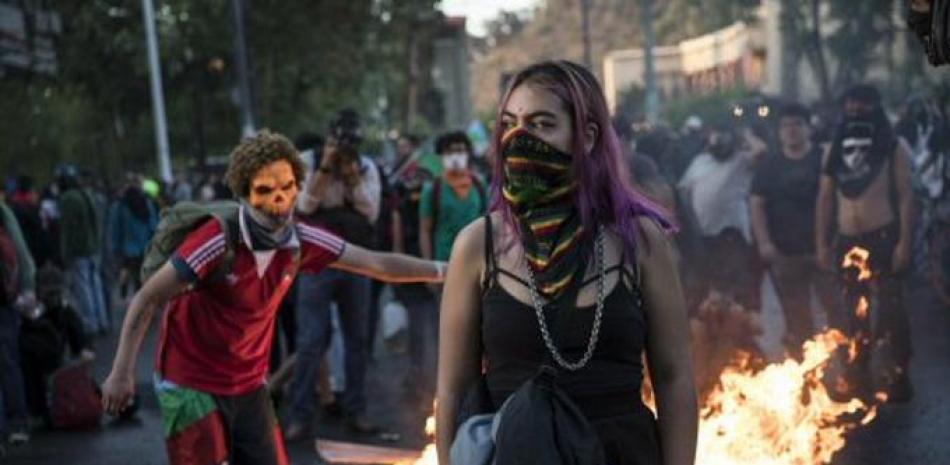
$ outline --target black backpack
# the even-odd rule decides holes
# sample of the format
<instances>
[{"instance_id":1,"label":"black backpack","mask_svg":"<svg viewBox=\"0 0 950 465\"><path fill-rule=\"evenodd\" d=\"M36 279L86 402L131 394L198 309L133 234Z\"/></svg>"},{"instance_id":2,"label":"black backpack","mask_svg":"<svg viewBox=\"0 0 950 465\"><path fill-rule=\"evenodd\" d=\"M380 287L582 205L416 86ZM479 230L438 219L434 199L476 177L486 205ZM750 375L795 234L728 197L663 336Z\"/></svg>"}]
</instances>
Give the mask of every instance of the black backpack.
<instances>
[{"instance_id":1,"label":"black backpack","mask_svg":"<svg viewBox=\"0 0 950 465\"><path fill-rule=\"evenodd\" d=\"M512 394L499 413L503 417L495 433L495 451L493 465L521 465L530 463L559 465L605 465L605 455L600 440L592 426L578 407L557 384L557 372L552 368L544 365L536 375Z\"/></svg>"}]
</instances>

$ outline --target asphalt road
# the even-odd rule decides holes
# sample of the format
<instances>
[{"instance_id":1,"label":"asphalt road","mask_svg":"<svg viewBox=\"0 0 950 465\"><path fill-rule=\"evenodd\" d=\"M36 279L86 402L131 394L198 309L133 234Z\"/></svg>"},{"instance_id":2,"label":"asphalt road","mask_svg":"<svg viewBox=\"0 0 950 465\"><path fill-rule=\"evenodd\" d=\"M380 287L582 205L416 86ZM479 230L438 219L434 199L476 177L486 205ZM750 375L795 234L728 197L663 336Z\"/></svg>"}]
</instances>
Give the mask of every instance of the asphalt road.
<instances>
[{"instance_id":1,"label":"asphalt road","mask_svg":"<svg viewBox=\"0 0 950 465\"><path fill-rule=\"evenodd\" d=\"M911 374L917 394L910 403L882 406L878 420L849 434L847 446L834 459L834 465L875 465L879 464L926 465L950 464L950 332L950 309L937 303L925 287L918 284L910 286L908 305L911 321L915 354ZM149 339L138 366L143 404L136 420L122 423L106 422L97 430L79 432L35 431L30 444L9 451L5 463L37 465L147 465L167 463L161 433L161 423L151 386L151 364L155 335ZM320 437L368 442L406 447L420 447L425 441L422 430L428 402L424 399L413 399L414 390L403 387L406 357L379 344L376 351L376 361L370 368L368 376L370 404L368 416L401 438L385 441L378 437L354 437L346 433L335 419L327 417L317 433ZM97 340L99 357L94 367L100 381L107 373L117 338L112 336ZM289 445L293 463L297 465L310 465L317 461L310 440ZM766 306L766 342L777 340L777 314Z\"/></svg>"}]
</instances>

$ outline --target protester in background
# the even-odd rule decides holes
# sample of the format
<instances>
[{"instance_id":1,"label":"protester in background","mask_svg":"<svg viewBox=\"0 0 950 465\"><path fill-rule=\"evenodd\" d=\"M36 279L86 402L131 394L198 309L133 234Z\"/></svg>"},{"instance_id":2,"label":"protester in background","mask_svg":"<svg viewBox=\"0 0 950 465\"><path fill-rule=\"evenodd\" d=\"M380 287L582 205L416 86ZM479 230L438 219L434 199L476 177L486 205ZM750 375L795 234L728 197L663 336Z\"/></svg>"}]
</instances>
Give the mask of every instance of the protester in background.
<instances>
[{"instance_id":1,"label":"protester in background","mask_svg":"<svg viewBox=\"0 0 950 465\"><path fill-rule=\"evenodd\" d=\"M695 267L699 271L704 287L727 295L751 311L759 311L760 271L756 265L757 255L753 247L749 219L748 198L755 165L766 152L767 146L746 127L740 132L730 123L713 126L708 136L706 150L694 159L679 182L678 187L692 216L696 220L704 252Z\"/></svg>"},{"instance_id":2,"label":"protester in background","mask_svg":"<svg viewBox=\"0 0 950 465\"><path fill-rule=\"evenodd\" d=\"M10 198L8 204L14 213L21 228L35 264L39 267L52 260L54 255L58 249L52 244L58 239L47 226L42 217L40 200L34 188L33 178L28 176L20 176L17 180L17 189Z\"/></svg>"},{"instance_id":3,"label":"protester in background","mask_svg":"<svg viewBox=\"0 0 950 465\"><path fill-rule=\"evenodd\" d=\"M122 284L129 284L133 293L141 287L140 270L145 250L158 224L158 212L156 206L137 183L133 183L124 189L110 216L110 225L108 229L111 233L111 244L119 262L124 275L129 282ZM121 286L120 291L125 294L126 286Z\"/></svg>"},{"instance_id":4,"label":"protester in background","mask_svg":"<svg viewBox=\"0 0 950 465\"><path fill-rule=\"evenodd\" d=\"M23 375L20 366L19 340L20 324L20 313L35 308L34 279L35 267L27 246L15 217L4 201L0 199L0 458L4 453L4 443L19 445L29 441L28 413L25 400Z\"/></svg>"},{"instance_id":5,"label":"protester in background","mask_svg":"<svg viewBox=\"0 0 950 465\"><path fill-rule=\"evenodd\" d=\"M596 346L585 365L577 371L558 369L557 384L589 422L609 464L682 465L693 464L698 413L690 358L688 327L665 218L628 187L622 173L620 148L610 125L606 101L595 76L583 66L564 61L535 64L515 74L499 108L493 141L494 157L493 212L462 230L454 244L441 312L438 395L436 417L439 463L450 463L450 446L456 433L458 408L467 390L482 376L493 408L497 409L554 357L551 339L544 343L536 314L571 312L555 339L557 352L572 364L583 358L586 347ZM657 394L657 416L642 404L640 393L645 354ZM548 463L530 458L558 451L539 451L528 442L504 451L528 463ZM590 329L597 315L603 317L596 337ZM529 439L532 432L508 430Z\"/></svg>"},{"instance_id":6,"label":"protester in background","mask_svg":"<svg viewBox=\"0 0 950 465\"><path fill-rule=\"evenodd\" d=\"M483 215L488 205L486 189L482 180L471 171L472 144L465 132L455 131L442 134L435 140L435 150L443 165L443 174L423 188L419 201L418 220L418 249L423 259L449 260L454 241L463 228ZM430 286L429 292L418 295L418 299L406 304L409 315L409 334L410 368L406 380L413 380L417 390L422 390L424 398L434 389L435 384L438 320L438 303L441 299L441 291L438 286Z\"/></svg>"},{"instance_id":7,"label":"protester in background","mask_svg":"<svg viewBox=\"0 0 950 465\"><path fill-rule=\"evenodd\" d=\"M889 401L903 402L912 399L913 389L908 372L912 352L909 324L903 297L903 281L910 262L913 241L914 199L911 187L909 149L896 135L886 115L877 89L869 85L857 85L846 91L843 100L843 118L836 128L832 144L826 154L821 177L816 222L816 247L819 263L824 270L839 271L845 294L845 307L835 325L861 342L857 357L848 368L845 392L836 392L842 397L859 396L870 398L874 392L870 363L870 349L879 341L889 346L895 363L888 372ZM869 263L872 273L873 287L858 281L851 270L843 270L839 265L854 246L869 251ZM858 318L855 311L861 296L874 303L870 318Z\"/></svg>"},{"instance_id":8,"label":"protester in background","mask_svg":"<svg viewBox=\"0 0 950 465\"><path fill-rule=\"evenodd\" d=\"M813 336L816 330L811 305L811 290L816 290L822 310L831 316L837 307L834 287L828 274L817 267L814 243L815 225L814 220L821 166L821 149L811 142L810 111L798 104L788 104L779 109L778 149L769 154L757 167L752 183L750 202L752 226L760 257L768 265L784 313L786 331L783 341L790 353L800 357L803 342Z\"/></svg>"},{"instance_id":9,"label":"protester in background","mask_svg":"<svg viewBox=\"0 0 950 465\"><path fill-rule=\"evenodd\" d=\"M455 239L460 231L470 223L481 216L487 207L487 195L483 181L470 170L470 163L472 148L471 143L466 134L459 131L443 134L437 139L435 145L436 152L442 160L443 172L442 176L424 187L420 200L420 210L419 245L423 258L442 260L448 260Z\"/></svg>"},{"instance_id":10,"label":"protester in background","mask_svg":"<svg viewBox=\"0 0 950 465\"><path fill-rule=\"evenodd\" d=\"M365 376L368 350L367 323L371 289L369 278L342 270L327 270L319 273L301 272L297 285L297 363L294 374L287 434L288 440L300 439L307 434L314 416L314 386L323 356L330 342L332 310L331 303L336 302L344 344L344 362L346 385L343 402L346 426L352 431L366 434L378 432L379 428L366 418ZM298 202L297 209L305 218L339 235L348 242L367 248L374 248L376 236L374 225L379 215L381 196L379 172L373 162L358 151L362 136L359 116L354 110L342 110L330 125L319 167Z\"/></svg>"},{"instance_id":11,"label":"protester in background","mask_svg":"<svg viewBox=\"0 0 950 465\"><path fill-rule=\"evenodd\" d=\"M101 264L102 226L101 212L90 190L80 185L78 174L74 169L66 168L58 179L62 194L59 200L60 222L60 239L62 259L67 271L71 290L83 318L85 330L89 334L104 334L110 330L109 319L107 314L100 269Z\"/></svg>"}]
</instances>

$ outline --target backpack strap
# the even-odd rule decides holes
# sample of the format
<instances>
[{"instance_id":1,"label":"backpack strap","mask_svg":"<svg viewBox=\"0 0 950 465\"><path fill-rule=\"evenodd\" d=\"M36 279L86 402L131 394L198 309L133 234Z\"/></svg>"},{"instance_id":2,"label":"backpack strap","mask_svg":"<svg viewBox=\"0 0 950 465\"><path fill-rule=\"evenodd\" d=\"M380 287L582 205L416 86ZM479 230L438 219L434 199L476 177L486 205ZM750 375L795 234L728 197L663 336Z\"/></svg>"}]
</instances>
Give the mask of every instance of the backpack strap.
<instances>
[{"instance_id":1,"label":"backpack strap","mask_svg":"<svg viewBox=\"0 0 950 465\"><path fill-rule=\"evenodd\" d=\"M221 261L209 277L209 282L219 282L225 278L232 270L236 254L236 250L241 241L240 214L238 209L238 214L231 216L214 216L225 235L225 252Z\"/></svg>"},{"instance_id":2,"label":"backpack strap","mask_svg":"<svg viewBox=\"0 0 950 465\"><path fill-rule=\"evenodd\" d=\"M436 178L431 192L433 197L432 200L432 237L434 238L440 212L441 202L442 180L441 178Z\"/></svg>"}]
</instances>

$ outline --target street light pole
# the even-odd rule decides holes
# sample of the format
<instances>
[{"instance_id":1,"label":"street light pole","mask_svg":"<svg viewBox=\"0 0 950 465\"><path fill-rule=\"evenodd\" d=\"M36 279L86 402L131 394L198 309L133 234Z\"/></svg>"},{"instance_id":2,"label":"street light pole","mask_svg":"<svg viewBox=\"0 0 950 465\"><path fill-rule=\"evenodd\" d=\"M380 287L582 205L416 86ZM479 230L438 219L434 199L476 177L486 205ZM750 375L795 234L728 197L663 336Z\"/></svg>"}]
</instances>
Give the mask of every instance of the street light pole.
<instances>
[{"instance_id":1,"label":"street light pole","mask_svg":"<svg viewBox=\"0 0 950 465\"><path fill-rule=\"evenodd\" d=\"M161 73L161 69L154 16L154 6L152 0L142 0L143 14L145 24L150 74L150 80L157 151L157 158L160 178L167 183L173 181L170 158L170 154Z\"/></svg>"},{"instance_id":2,"label":"street light pole","mask_svg":"<svg viewBox=\"0 0 950 465\"><path fill-rule=\"evenodd\" d=\"M588 69L592 69L593 64L592 61L591 44L589 21L590 0L581 0L582 26L582 38L583 44L584 62Z\"/></svg>"},{"instance_id":3,"label":"street light pole","mask_svg":"<svg viewBox=\"0 0 950 465\"><path fill-rule=\"evenodd\" d=\"M645 35L644 46L644 64L645 100L645 114L648 121L652 122L656 122L659 115L659 97L654 54L655 42L653 0L641 0L642 16L642 26Z\"/></svg>"},{"instance_id":4,"label":"street light pole","mask_svg":"<svg viewBox=\"0 0 950 465\"><path fill-rule=\"evenodd\" d=\"M254 136L255 126L251 93L251 88L247 50L245 35L244 10L244 0L232 0L233 17L235 29L234 33L235 37L234 49L242 115L242 135L246 137Z\"/></svg>"}]
</instances>

